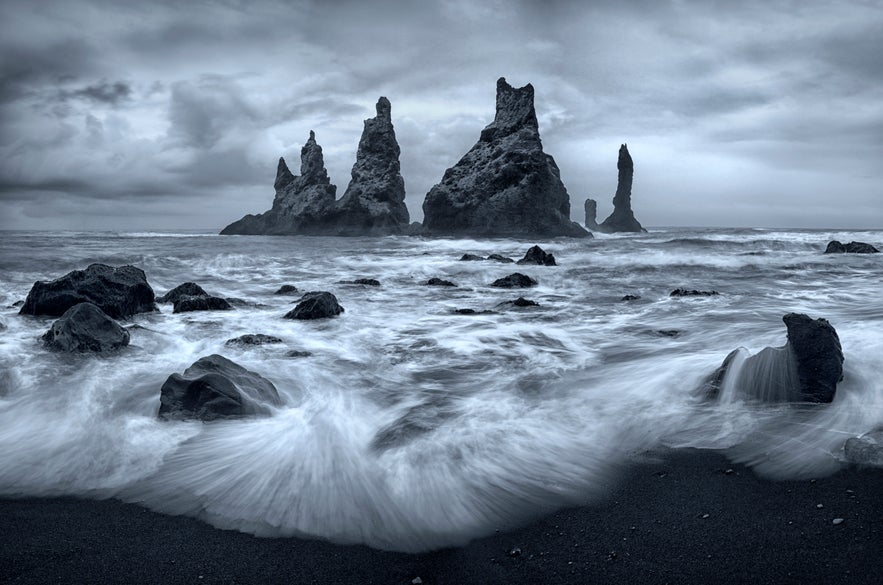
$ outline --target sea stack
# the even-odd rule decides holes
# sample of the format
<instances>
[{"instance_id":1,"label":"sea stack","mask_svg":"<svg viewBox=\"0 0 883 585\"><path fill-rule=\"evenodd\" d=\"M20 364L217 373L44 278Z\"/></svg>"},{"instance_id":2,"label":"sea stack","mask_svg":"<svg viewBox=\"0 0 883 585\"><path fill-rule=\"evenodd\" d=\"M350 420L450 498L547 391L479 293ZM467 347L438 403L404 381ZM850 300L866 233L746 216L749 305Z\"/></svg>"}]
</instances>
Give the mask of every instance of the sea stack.
<instances>
[{"instance_id":1,"label":"sea stack","mask_svg":"<svg viewBox=\"0 0 883 585\"><path fill-rule=\"evenodd\" d=\"M633 162L626 144L622 144L619 150L617 167L618 171L618 186L613 199L614 209L613 213L598 226L599 230L609 233L622 232L647 232L636 219L631 208L631 192L634 169Z\"/></svg>"},{"instance_id":2,"label":"sea stack","mask_svg":"<svg viewBox=\"0 0 883 585\"><path fill-rule=\"evenodd\" d=\"M585 227L590 230L598 229L597 218L597 203L594 199L588 198L584 202L585 220Z\"/></svg>"},{"instance_id":3,"label":"sea stack","mask_svg":"<svg viewBox=\"0 0 883 585\"><path fill-rule=\"evenodd\" d=\"M547 237L562 236L591 237L590 233L570 219L570 198L561 180L559 170L553 158L543 152L534 105L534 88L529 84L521 88L511 87L502 76L497 83L495 120L481 132L479 140L454 166L446 170L441 181L428 192L423 204L425 233L437 235L478 236Z\"/></svg>"},{"instance_id":4,"label":"sea stack","mask_svg":"<svg viewBox=\"0 0 883 585\"><path fill-rule=\"evenodd\" d=\"M405 204L405 194L404 181L400 173L400 150L391 120L391 103L386 97L380 97L376 105L376 117L366 120L351 173L351 181L345 193L337 205L337 235L382 235L403 233L408 228L410 219L408 210Z\"/></svg>"},{"instance_id":5,"label":"sea stack","mask_svg":"<svg viewBox=\"0 0 883 585\"><path fill-rule=\"evenodd\" d=\"M311 130L307 141L301 150L301 173L298 177L291 173L283 157L279 159L274 187L276 192L272 208L263 214L255 215L248 215L224 228L220 235L293 235L298 234L319 235L325 233L327 227L326 223L335 208L336 186L331 183L326 171L321 146L315 141L315 133Z\"/></svg>"}]
</instances>

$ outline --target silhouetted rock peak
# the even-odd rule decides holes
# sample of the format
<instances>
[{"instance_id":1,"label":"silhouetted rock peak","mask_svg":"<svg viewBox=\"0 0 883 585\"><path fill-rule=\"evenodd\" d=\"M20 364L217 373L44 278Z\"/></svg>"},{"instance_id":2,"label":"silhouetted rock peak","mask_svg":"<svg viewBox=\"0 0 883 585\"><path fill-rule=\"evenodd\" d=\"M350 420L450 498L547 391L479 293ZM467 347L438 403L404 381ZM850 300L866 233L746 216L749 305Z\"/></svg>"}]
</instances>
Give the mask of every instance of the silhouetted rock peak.
<instances>
[{"instance_id":1,"label":"silhouetted rock peak","mask_svg":"<svg viewBox=\"0 0 883 585\"><path fill-rule=\"evenodd\" d=\"M386 97L382 96L378 100L376 107L376 119L382 120L391 121L391 103Z\"/></svg>"},{"instance_id":2,"label":"silhouetted rock peak","mask_svg":"<svg viewBox=\"0 0 883 585\"><path fill-rule=\"evenodd\" d=\"M330 180L324 165L324 159L321 146L316 143L314 131L311 130L307 141L301 149L301 176L304 184L329 184Z\"/></svg>"},{"instance_id":3,"label":"silhouetted rock peak","mask_svg":"<svg viewBox=\"0 0 883 585\"><path fill-rule=\"evenodd\" d=\"M283 157L280 157L277 169L276 178L274 184L274 188L277 190L283 189L293 181L295 177L290 171Z\"/></svg>"},{"instance_id":4,"label":"silhouetted rock peak","mask_svg":"<svg viewBox=\"0 0 883 585\"><path fill-rule=\"evenodd\" d=\"M605 232L645 232L641 224L637 221L631 208L631 193L634 169L634 165L626 144L622 144L619 150L617 166L618 170L618 183L616 192L613 199L614 212L597 228Z\"/></svg>"},{"instance_id":5,"label":"silhouetted rock peak","mask_svg":"<svg viewBox=\"0 0 883 585\"><path fill-rule=\"evenodd\" d=\"M589 230L598 229L597 218L597 203L594 199L588 198L584 202L585 220L585 225Z\"/></svg>"},{"instance_id":6,"label":"silhouetted rock peak","mask_svg":"<svg viewBox=\"0 0 883 585\"><path fill-rule=\"evenodd\" d=\"M554 159L543 152L534 107L534 89L529 84L521 88L513 88L502 77L497 83L496 113L494 121L481 132L479 140L454 166L446 170L440 182L431 189L424 200L424 234L475 236L561 236L592 237L582 227L570 220L570 201Z\"/></svg>"}]
</instances>

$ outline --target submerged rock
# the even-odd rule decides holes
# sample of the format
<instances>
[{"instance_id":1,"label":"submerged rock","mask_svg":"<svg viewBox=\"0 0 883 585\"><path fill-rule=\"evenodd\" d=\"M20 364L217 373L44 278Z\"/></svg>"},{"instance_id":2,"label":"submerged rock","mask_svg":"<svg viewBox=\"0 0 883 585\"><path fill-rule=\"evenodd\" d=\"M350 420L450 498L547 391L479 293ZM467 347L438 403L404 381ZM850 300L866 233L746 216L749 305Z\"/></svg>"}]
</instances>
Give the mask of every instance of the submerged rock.
<instances>
[{"instance_id":1,"label":"submerged rock","mask_svg":"<svg viewBox=\"0 0 883 585\"><path fill-rule=\"evenodd\" d=\"M844 244L834 239L833 241L829 242L824 253L826 254L837 253L856 253L860 254L879 253L878 249L871 245L863 242L855 242L855 241Z\"/></svg>"},{"instance_id":2,"label":"submerged rock","mask_svg":"<svg viewBox=\"0 0 883 585\"><path fill-rule=\"evenodd\" d=\"M484 257L468 253L466 253L458 260L463 261L482 261L486 259Z\"/></svg>"},{"instance_id":3,"label":"submerged rock","mask_svg":"<svg viewBox=\"0 0 883 585\"><path fill-rule=\"evenodd\" d=\"M584 201L585 223L586 228L590 230L597 230L599 226L597 222L597 203L594 199L588 198Z\"/></svg>"},{"instance_id":4,"label":"submerged rock","mask_svg":"<svg viewBox=\"0 0 883 585\"><path fill-rule=\"evenodd\" d=\"M633 161L628 151L626 144L622 144L619 150L617 166L618 170L618 183L616 192L613 199L614 212L600 224L597 229L607 233L624 232L646 232L635 217L631 205L631 193L634 169Z\"/></svg>"},{"instance_id":5,"label":"submerged rock","mask_svg":"<svg viewBox=\"0 0 883 585\"><path fill-rule=\"evenodd\" d=\"M628 294L626 295L622 296L621 301L633 301L640 300L642 296L638 295Z\"/></svg>"},{"instance_id":6,"label":"submerged rock","mask_svg":"<svg viewBox=\"0 0 883 585\"><path fill-rule=\"evenodd\" d=\"M157 298L156 301L162 303L174 303L181 298L185 296L208 296L208 293L198 285L192 282L187 282L173 288L164 295Z\"/></svg>"},{"instance_id":7,"label":"submerged rock","mask_svg":"<svg viewBox=\"0 0 883 585\"><path fill-rule=\"evenodd\" d=\"M255 215L248 215L224 228L220 233L224 235L242 234L263 235L292 235L296 234L317 235L328 233L328 221L334 210L336 195L336 186L331 183L324 165L324 159L321 146L316 143L314 131L310 131L309 137L301 150L301 174L297 177L290 172L284 158L279 159L276 178L274 183L275 197L271 209L263 214Z\"/></svg>"},{"instance_id":8,"label":"submerged rock","mask_svg":"<svg viewBox=\"0 0 883 585\"><path fill-rule=\"evenodd\" d=\"M718 292L713 290L709 291L702 291L693 289L691 290L689 289L679 288L674 290L670 293L670 297L676 297L699 296L712 296L719 295Z\"/></svg>"},{"instance_id":9,"label":"submerged rock","mask_svg":"<svg viewBox=\"0 0 883 585\"><path fill-rule=\"evenodd\" d=\"M226 341L224 345L231 346L254 346L258 345L283 343L283 340L277 337L264 334L246 334Z\"/></svg>"},{"instance_id":10,"label":"submerged rock","mask_svg":"<svg viewBox=\"0 0 883 585\"><path fill-rule=\"evenodd\" d=\"M495 253L488 256L487 259L501 263L512 263L516 262L512 259Z\"/></svg>"},{"instance_id":11,"label":"submerged rock","mask_svg":"<svg viewBox=\"0 0 883 585\"><path fill-rule=\"evenodd\" d=\"M708 398L716 398L725 387L730 388L741 397L756 399L766 402L797 402L830 403L836 392L836 386L843 378L843 356L839 338L833 326L825 319L813 319L804 314L790 313L782 317L787 329L787 345L777 348L767 347L753 356L748 356L744 348L730 353L719 368L704 382L703 391Z\"/></svg>"},{"instance_id":12,"label":"submerged rock","mask_svg":"<svg viewBox=\"0 0 883 585\"><path fill-rule=\"evenodd\" d=\"M344 308L340 305L337 298L332 293L325 291L307 292L293 309L283 317L288 319L309 320L334 317L345 311Z\"/></svg>"},{"instance_id":13,"label":"submerged rock","mask_svg":"<svg viewBox=\"0 0 883 585\"><path fill-rule=\"evenodd\" d=\"M97 306L109 316L118 319L125 318L138 313L157 311L154 292L148 283L145 274L141 269L128 265L115 268L104 264L92 264L84 270L75 270L53 281L39 281L34 284L18 314L60 316L77 304L88 302Z\"/></svg>"},{"instance_id":14,"label":"submerged rock","mask_svg":"<svg viewBox=\"0 0 883 585\"><path fill-rule=\"evenodd\" d=\"M559 170L553 158L543 152L534 105L534 88L529 84L521 88L513 88L501 77L497 83L496 110L494 121L482 131L478 142L452 167L446 170L441 181L428 192L423 203L424 231L429 234L471 236L561 236L592 237L589 233L570 219L570 198L561 180Z\"/></svg>"},{"instance_id":15,"label":"submerged rock","mask_svg":"<svg viewBox=\"0 0 883 585\"><path fill-rule=\"evenodd\" d=\"M280 287L274 294L277 295L285 295L297 293L298 291L297 287L293 285L285 284Z\"/></svg>"},{"instance_id":16,"label":"submerged rock","mask_svg":"<svg viewBox=\"0 0 883 585\"><path fill-rule=\"evenodd\" d=\"M356 279L347 281L339 281L338 285L339 284L357 285L374 286L380 286L381 284L377 279L364 278Z\"/></svg>"},{"instance_id":17,"label":"submerged rock","mask_svg":"<svg viewBox=\"0 0 883 585\"><path fill-rule=\"evenodd\" d=\"M227 299L206 295L200 296L181 296L174 302L173 309L173 313L216 310L232 310L233 307Z\"/></svg>"},{"instance_id":18,"label":"submerged rock","mask_svg":"<svg viewBox=\"0 0 883 585\"><path fill-rule=\"evenodd\" d=\"M73 352L103 352L118 349L128 345L130 338L129 332L92 303L85 302L76 305L67 310L51 327L42 337L46 347L55 350Z\"/></svg>"},{"instance_id":19,"label":"submerged rock","mask_svg":"<svg viewBox=\"0 0 883 585\"><path fill-rule=\"evenodd\" d=\"M501 288L523 288L535 286L539 283L529 276L519 273L514 273L496 280L489 286Z\"/></svg>"},{"instance_id":20,"label":"submerged rock","mask_svg":"<svg viewBox=\"0 0 883 585\"><path fill-rule=\"evenodd\" d=\"M557 266L554 256L550 253L546 253L540 246L536 245L528 249L528 250L523 258L516 263L520 265L531 264L550 266Z\"/></svg>"},{"instance_id":21,"label":"submerged rock","mask_svg":"<svg viewBox=\"0 0 883 585\"><path fill-rule=\"evenodd\" d=\"M431 286L435 286L456 287L457 285L450 281L434 277L428 280L424 285Z\"/></svg>"},{"instance_id":22,"label":"submerged rock","mask_svg":"<svg viewBox=\"0 0 883 585\"><path fill-rule=\"evenodd\" d=\"M405 201L404 181L400 173L400 152L391 118L391 105L387 97L380 97L376 105L376 117L366 120L351 173L351 180L342 198L336 205L336 234L341 235L376 235L403 234L409 230L410 217Z\"/></svg>"},{"instance_id":23,"label":"submerged rock","mask_svg":"<svg viewBox=\"0 0 883 585\"><path fill-rule=\"evenodd\" d=\"M514 307L535 307L541 305L537 302L523 297L519 297L512 301L505 301L496 305L499 307L511 306Z\"/></svg>"},{"instance_id":24,"label":"submerged rock","mask_svg":"<svg viewBox=\"0 0 883 585\"><path fill-rule=\"evenodd\" d=\"M272 406L280 406L282 402L274 385L268 380L219 355L214 354L200 358L181 374L172 374L162 386L158 417L165 419L197 419L205 421L271 414Z\"/></svg>"}]
</instances>

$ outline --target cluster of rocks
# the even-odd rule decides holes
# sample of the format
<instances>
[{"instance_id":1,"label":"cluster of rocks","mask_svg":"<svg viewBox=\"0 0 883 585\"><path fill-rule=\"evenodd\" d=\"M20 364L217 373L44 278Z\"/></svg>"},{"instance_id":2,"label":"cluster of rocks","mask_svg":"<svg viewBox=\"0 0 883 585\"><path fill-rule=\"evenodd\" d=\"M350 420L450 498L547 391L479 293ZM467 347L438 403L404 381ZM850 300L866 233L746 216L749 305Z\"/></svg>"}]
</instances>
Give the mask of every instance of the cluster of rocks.
<instances>
[{"instance_id":1,"label":"cluster of rocks","mask_svg":"<svg viewBox=\"0 0 883 585\"><path fill-rule=\"evenodd\" d=\"M836 240L832 240L828 244L824 253L826 254L841 253L849 253L864 254L879 253L879 250L870 244L862 242L858 242L854 241L844 244Z\"/></svg>"},{"instance_id":2,"label":"cluster of rocks","mask_svg":"<svg viewBox=\"0 0 883 585\"><path fill-rule=\"evenodd\" d=\"M592 237L591 233L570 219L570 199L554 159L543 151L534 104L534 87L529 84L517 89L501 77L497 82L495 120L481 131L478 141L427 193L423 202L424 224L410 224L399 160L400 152L391 118L391 103L381 96L376 105L376 117L366 120L348 187L340 201L325 169L322 151L312 130L301 152L300 176L292 174L283 158L279 160L274 186L276 194L271 209L259 215L248 215L225 227L220 234L369 236L399 234L482 236ZM619 152L619 179L612 215L599 226L594 221L595 201L586 202L587 225L606 231L644 231L633 215L630 204L633 164L625 144ZM593 222L587 222L591 202Z\"/></svg>"}]
</instances>

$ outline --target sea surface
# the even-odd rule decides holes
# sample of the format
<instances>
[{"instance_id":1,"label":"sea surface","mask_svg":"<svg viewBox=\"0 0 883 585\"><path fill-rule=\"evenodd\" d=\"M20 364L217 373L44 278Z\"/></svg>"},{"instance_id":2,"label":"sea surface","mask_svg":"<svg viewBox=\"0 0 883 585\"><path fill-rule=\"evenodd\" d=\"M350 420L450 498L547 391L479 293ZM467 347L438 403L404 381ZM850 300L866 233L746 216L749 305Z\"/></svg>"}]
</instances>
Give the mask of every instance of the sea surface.
<instances>
[{"instance_id":1,"label":"sea surface","mask_svg":"<svg viewBox=\"0 0 883 585\"><path fill-rule=\"evenodd\" d=\"M204 233L0 232L0 361L0 497L73 495L90 498L115 497L167 513L193 515L216 526L271 536L295 535L411 552L458 544L566 506L589 503L605 496L623 468L662 448L713 448L773 479L820 477L842 468L844 440L883 425L883 255L823 255L828 240L865 241L883 249L883 231L865 231L677 228L583 240L509 240L220 236ZM244 300L235 310L173 314L171 305L131 318L131 346L121 351L101 356L52 353L39 340L54 319L20 316L16 307L36 280L51 280L95 262L143 268L157 296L183 282L194 281L212 294ZM782 316L792 311L828 319L839 334L845 357L844 376L832 405L762 404L730 394L710 403L698 389L730 351L742 346L752 353L787 341ZM269 417L208 423L158 421L160 389L167 377L216 352L273 381L285 403ZM346 312L337 318L317 321L283 320L296 298L272 294L283 284L335 293ZM502 254L518 260L533 243L556 255L557 267L458 261L462 254ZM540 282L531 289L499 290L488 284L517 270ZM281 337L285 343L255 347L227 347L227 340L251 332ZM668 294L677 287L719 291L718 296L673 298ZM540 307L499 306L520 296L539 302ZM431 276L455 281L457 288L423 286ZM381 287L339 284L356 278L377 278ZM311 355L291 358L292 349Z\"/></svg>"}]
</instances>

